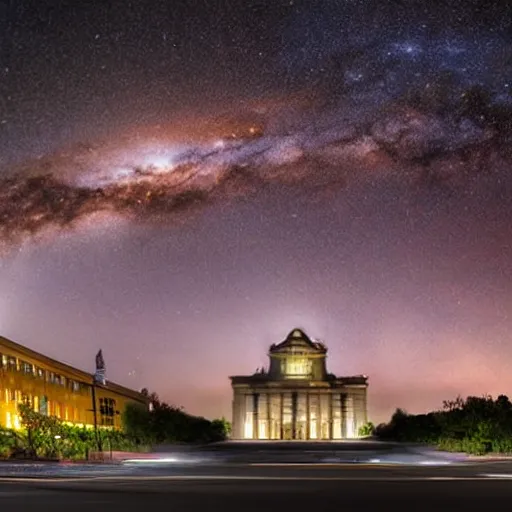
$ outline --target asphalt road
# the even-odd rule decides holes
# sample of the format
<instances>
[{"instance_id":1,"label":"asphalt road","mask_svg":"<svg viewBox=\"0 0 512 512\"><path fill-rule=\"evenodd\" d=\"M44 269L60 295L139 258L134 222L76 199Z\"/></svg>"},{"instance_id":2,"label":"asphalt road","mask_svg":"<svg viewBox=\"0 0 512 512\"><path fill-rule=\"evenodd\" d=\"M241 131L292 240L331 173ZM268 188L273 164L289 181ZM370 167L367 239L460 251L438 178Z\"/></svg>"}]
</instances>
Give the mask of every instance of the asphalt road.
<instances>
[{"instance_id":1,"label":"asphalt road","mask_svg":"<svg viewBox=\"0 0 512 512\"><path fill-rule=\"evenodd\" d=\"M3 476L0 480L0 503L2 511L42 511L105 511L121 506L123 511L138 510L151 510L194 511L215 510L244 512L333 510L336 506L348 511L380 510L385 509L423 511L481 510L493 505L509 511L512 500L512 463L465 464L436 467L370 465L274 465L177 466L172 464L137 468L116 467L99 469L89 466L87 471L48 477Z\"/></svg>"}]
</instances>

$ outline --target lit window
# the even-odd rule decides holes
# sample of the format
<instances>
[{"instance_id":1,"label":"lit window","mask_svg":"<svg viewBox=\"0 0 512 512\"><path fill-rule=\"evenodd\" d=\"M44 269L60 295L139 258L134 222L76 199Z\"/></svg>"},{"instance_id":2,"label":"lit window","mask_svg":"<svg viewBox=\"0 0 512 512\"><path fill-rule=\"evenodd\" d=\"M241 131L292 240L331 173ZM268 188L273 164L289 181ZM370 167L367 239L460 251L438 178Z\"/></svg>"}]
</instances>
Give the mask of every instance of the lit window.
<instances>
[{"instance_id":1,"label":"lit window","mask_svg":"<svg viewBox=\"0 0 512 512\"><path fill-rule=\"evenodd\" d=\"M46 396L42 396L39 401L39 410L40 414L47 415L49 415L49 404L48 400Z\"/></svg>"},{"instance_id":2,"label":"lit window","mask_svg":"<svg viewBox=\"0 0 512 512\"><path fill-rule=\"evenodd\" d=\"M312 360L302 357L290 357L285 359L282 363L282 372L286 377L291 378L305 378L311 375L312 371Z\"/></svg>"},{"instance_id":3,"label":"lit window","mask_svg":"<svg viewBox=\"0 0 512 512\"><path fill-rule=\"evenodd\" d=\"M114 425L114 418L116 414L115 407L116 403L114 399L108 398L100 398L99 403L100 406L101 424L110 426Z\"/></svg>"},{"instance_id":4,"label":"lit window","mask_svg":"<svg viewBox=\"0 0 512 512\"><path fill-rule=\"evenodd\" d=\"M23 361L20 360L19 363L20 367L20 371L26 374L33 375L34 373L34 365L33 365L30 363Z\"/></svg>"}]
</instances>

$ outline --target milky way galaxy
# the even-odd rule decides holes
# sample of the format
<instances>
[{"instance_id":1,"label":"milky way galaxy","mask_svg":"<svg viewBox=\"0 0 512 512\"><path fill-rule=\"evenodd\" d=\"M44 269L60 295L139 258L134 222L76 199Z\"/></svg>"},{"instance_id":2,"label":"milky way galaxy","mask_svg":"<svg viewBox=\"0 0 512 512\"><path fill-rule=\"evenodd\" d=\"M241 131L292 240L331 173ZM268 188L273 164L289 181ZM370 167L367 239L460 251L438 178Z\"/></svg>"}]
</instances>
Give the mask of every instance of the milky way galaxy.
<instances>
[{"instance_id":1,"label":"milky way galaxy","mask_svg":"<svg viewBox=\"0 0 512 512\"><path fill-rule=\"evenodd\" d=\"M103 347L111 377L130 386L154 388L165 398L206 416L229 414L228 374L250 372L265 363L266 349L297 325L328 344L332 372L370 374L372 418L382 420L398 405L414 411L435 407L455 394L507 393L512 383L505 361L512 357L512 122L512 9L507 2L397 0L194 2L72 2L19 0L0 12L0 333L81 367L88 367L91 354Z\"/></svg>"},{"instance_id":2,"label":"milky way galaxy","mask_svg":"<svg viewBox=\"0 0 512 512\"><path fill-rule=\"evenodd\" d=\"M371 171L373 177L391 172L404 174L404 178L420 186L450 186L465 180L475 173L508 171L510 164L510 136L512 132L512 109L497 108L485 92L475 87L459 94L458 102L444 104L442 114L429 104L430 91L412 101L395 102L382 108L374 118L360 123L343 121L343 107L314 112L302 111L302 122L296 123L293 130L278 130L293 114L286 112L281 120L278 113L264 124L276 126L267 130L256 116L253 124L232 119L216 130L229 135L202 141L158 140L149 137L117 149L106 148L80 148L80 152L68 154L54 162L51 158L44 162L46 173L37 172L40 163L33 163L36 172L21 173L4 179L1 188L0 230L4 242L11 242L53 227L62 228L71 227L83 218L96 213L110 213L136 220L172 220L173 215L232 195L246 193L259 183L280 182L330 186L331 181L349 181Z\"/></svg>"}]
</instances>

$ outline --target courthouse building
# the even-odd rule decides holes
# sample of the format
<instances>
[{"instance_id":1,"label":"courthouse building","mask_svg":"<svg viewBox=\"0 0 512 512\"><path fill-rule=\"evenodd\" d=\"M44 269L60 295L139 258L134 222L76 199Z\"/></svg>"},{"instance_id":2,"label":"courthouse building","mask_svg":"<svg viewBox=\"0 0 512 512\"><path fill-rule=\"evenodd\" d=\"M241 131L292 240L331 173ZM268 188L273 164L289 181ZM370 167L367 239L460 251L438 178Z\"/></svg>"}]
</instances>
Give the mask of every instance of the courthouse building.
<instances>
[{"instance_id":1,"label":"courthouse building","mask_svg":"<svg viewBox=\"0 0 512 512\"><path fill-rule=\"evenodd\" d=\"M270 365L268 370L260 369L253 376L231 376L233 396L232 438L238 440L251 439L274 440L332 440L358 437L359 428L367 422L367 396L368 378L364 375L341 377L328 373L326 369L327 348L324 344L311 340L301 329L294 329L283 342L271 346L269 351Z\"/></svg>"},{"instance_id":2,"label":"courthouse building","mask_svg":"<svg viewBox=\"0 0 512 512\"><path fill-rule=\"evenodd\" d=\"M0 336L0 427L17 429L21 427L17 404L23 403L30 404L36 412L59 418L63 421L79 425L122 428L122 413L127 403L138 403L147 406L147 398L135 391L106 380L104 376L105 365L100 351L96 358L96 375L88 373L48 357Z\"/></svg>"}]
</instances>

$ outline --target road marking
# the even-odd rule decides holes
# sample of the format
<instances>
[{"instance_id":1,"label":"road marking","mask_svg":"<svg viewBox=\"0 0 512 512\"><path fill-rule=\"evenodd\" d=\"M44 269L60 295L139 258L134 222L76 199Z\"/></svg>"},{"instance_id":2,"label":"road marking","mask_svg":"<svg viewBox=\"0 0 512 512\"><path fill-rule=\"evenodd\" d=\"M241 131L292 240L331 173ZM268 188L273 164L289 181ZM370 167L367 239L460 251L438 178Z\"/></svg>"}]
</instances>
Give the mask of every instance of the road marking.
<instances>
[{"instance_id":1,"label":"road marking","mask_svg":"<svg viewBox=\"0 0 512 512\"><path fill-rule=\"evenodd\" d=\"M482 476L489 478L496 479L512 479L512 474L483 474Z\"/></svg>"},{"instance_id":2,"label":"road marking","mask_svg":"<svg viewBox=\"0 0 512 512\"><path fill-rule=\"evenodd\" d=\"M111 482L152 481L156 482L163 481L271 481L313 481L317 482L322 481L328 482L341 481L380 481L384 482L391 481L409 481L413 482L426 481L479 481L502 480L505 476L498 474L494 475L466 476L451 476L409 477L405 476L401 477L366 477L362 476L358 477L314 477L258 476L214 475L210 476L202 475L189 476L181 475L126 477L107 476L103 477L59 478L48 478L6 477L0 478L0 482L32 484L45 483L94 483Z\"/></svg>"},{"instance_id":3,"label":"road marking","mask_svg":"<svg viewBox=\"0 0 512 512\"><path fill-rule=\"evenodd\" d=\"M83 477L71 478L57 477L53 478L41 477L43 478L35 477L21 477L0 477L0 482L13 483L17 483L21 482L26 483L34 483L43 482L47 483L52 482L74 482L78 481L91 480L92 478Z\"/></svg>"},{"instance_id":4,"label":"road marking","mask_svg":"<svg viewBox=\"0 0 512 512\"><path fill-rule=\"evenodd\" d=\"M9 497L25 497L27 496L26 492L20 491L0 491L0 498ZM41 491L37 492L36 490L35 494L44 494L44 491Z\"/></svg>"},{"instance_id":5,"label":"road marking","mask_svg":"<svg viewBox=\"0 0 512 512\"><path fill-rule=\"evenodd\" d=\"M298 467L317 468L315 467L324 468L328 467L347 468L364 468L366 469L370 467L396 467L396 464L374 463L249 463L248 466L259 467Z\"/></svg>"}]
</instances>

